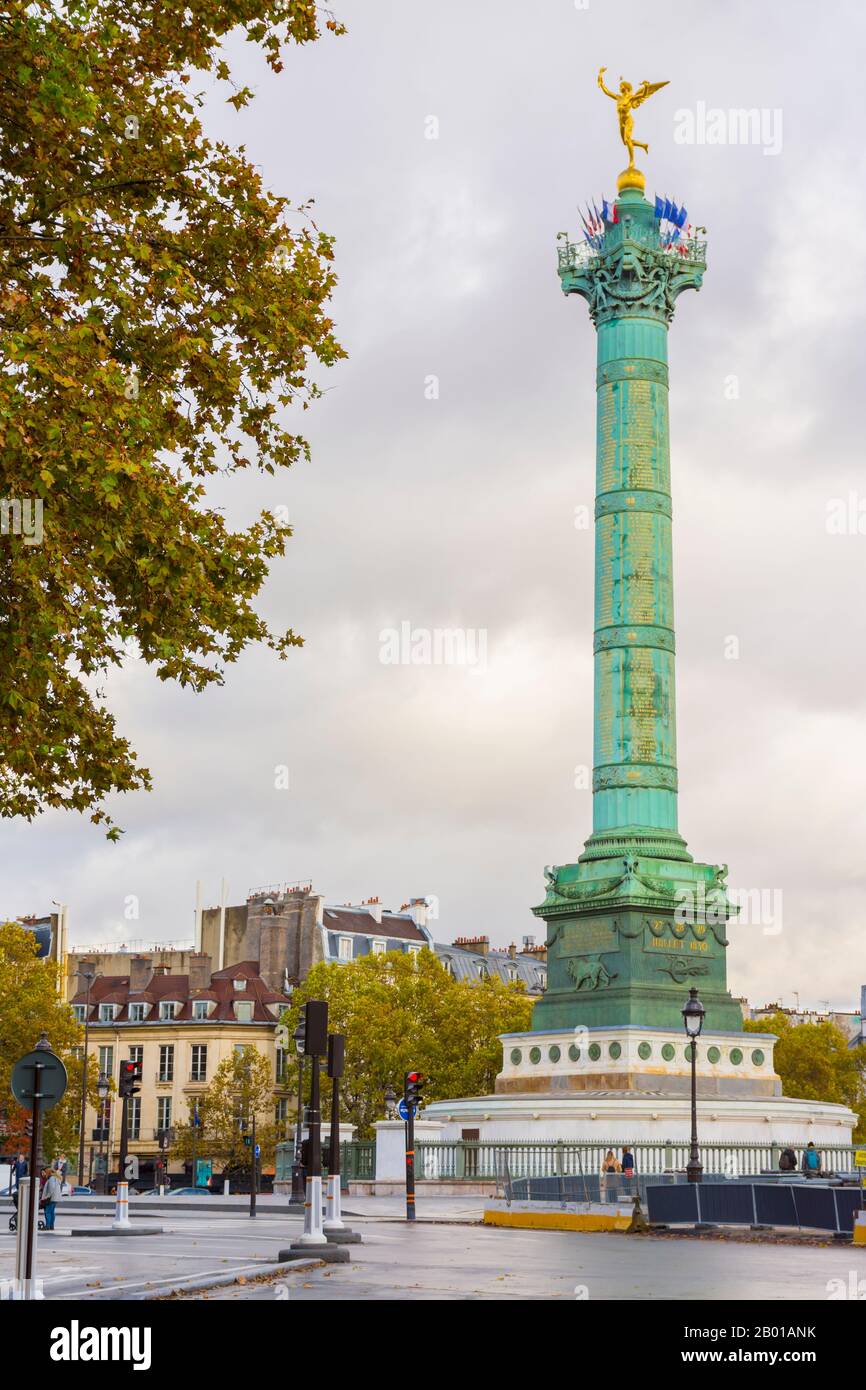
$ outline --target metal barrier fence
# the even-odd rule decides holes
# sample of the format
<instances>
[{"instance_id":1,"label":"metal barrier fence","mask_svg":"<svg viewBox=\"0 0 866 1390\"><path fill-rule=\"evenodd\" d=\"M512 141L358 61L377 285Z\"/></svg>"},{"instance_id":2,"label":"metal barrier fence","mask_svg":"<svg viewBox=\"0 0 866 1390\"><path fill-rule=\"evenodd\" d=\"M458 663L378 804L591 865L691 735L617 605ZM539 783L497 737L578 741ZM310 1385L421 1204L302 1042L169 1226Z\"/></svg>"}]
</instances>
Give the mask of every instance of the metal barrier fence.
<instances>
[{"instance_id":1,"label":"metal barrier fence","mask_svg":"<svg viewBox=\"0 0 866 1390\"><path fill-rule=\"evenodd\" d=\"M340 1148L341 1176L345 1182L356 1180L371 1180L375 1178L375 1141L342 1141ZM276 1145L275 1162L275 1181L287 1183L291 1182L294 1157L294 1146L292 1141L285 1141ZM327 1172L328 1146L324 1144L322 1150L323 1171Z\"/></svg>"},{"instance_id":2,"label":"metal barrier fence","mask_svg":"<svg viewBox=\"0 0 866 1390\"><path fill-rule=\"evenodd\" d=\"M859 1187L831 1185L812 1180L793 1182L748 1183L646 1184L647 1217L651 1222L665 1224L723 1224L803 1227L842 1234L852 1234L856 1214L861 1208L863 1193Z\"/></svg>"},{"instance_id":3,"label":"metal barrier fence","mask_svg":"<svg viewBox=\"0 0 866 1390\"><path fill-rule=\"evenodd\" d=\"M600 1174L605 1155L611 1150L619 1159L623 1149L622 1141L530 1141L419 1140L416 1144L416 1177L431 1180L494 1180L508 1169L512 1178L540 1178L579 1174ZM699 1145L705 1177L717 1175L728 1179L778 1171L782 1149L791 1147L801 1163L802 1145L761 1142L735 1144L711 1141ZM635 1173L640 1176L659 1175L685 1168L690 1151L687 1141L638 1141L628 1146L635 1159ZM855 1145L827 1145L818 1147L824 1173L853 1174Z\"/></svg>"}]
</instances>

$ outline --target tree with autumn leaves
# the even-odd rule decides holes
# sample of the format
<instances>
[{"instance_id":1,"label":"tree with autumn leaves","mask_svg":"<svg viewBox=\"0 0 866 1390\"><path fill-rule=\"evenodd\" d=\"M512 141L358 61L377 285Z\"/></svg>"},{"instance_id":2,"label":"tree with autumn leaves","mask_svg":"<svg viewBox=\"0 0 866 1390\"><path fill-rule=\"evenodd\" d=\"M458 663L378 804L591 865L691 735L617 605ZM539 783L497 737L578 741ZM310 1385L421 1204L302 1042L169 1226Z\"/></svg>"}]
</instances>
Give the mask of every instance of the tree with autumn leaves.
<instances>
[{"instance_id":1,"label":"tree with autumn leaves","mask_svg":"<svg viewBox=\"0 0 866 1390\"><path fill-rule=\"evenodd\" d=\"M302 1005L310 998L328 1000L330 1032L346 1035L346 1064L340 1088L342 1120L356 1126L357 1137L370 1137L375 1120L384 1118L384 1094L389 1085L400 1095L405 1071L418 1068L430 1079L424 1090L425 1101L489 1094L502 1064L500 1033L526 1031L530 1025L532 1002L520 983L506 984L495 978L470 984L453 979L432 951L423 950L416 955L398 952L366 956L347 964L323 963L315 966L294 993L291 1009L282 1017L288 1039L296 1029ZM292 1052L285 1080L290 1094L297 1092L297 1062ZM330 1082L322 1076L323 1115L327 1117Z\"/></svg>"},{"instance_id":2,"label":"tree with autumn leaves","mask_svg":"<svg viewBox=\"0 0 866 1390\"><path fill-rule=\"evenodd\" d=\"M172 1160L191 1160L194 1150L199 1158L217 1159L225 1168L252 1168L252 1149L251 1140L251 1117L256 1115L256 1140L261 1150L261 1167L267 1168L274 1163L276 1141L285 1136L276 1132L273 1063L253 1045L237 1048L220 1062L209 1084L195 1100L199 1124L193 1134L192 1117L174 1125L174 1136L169 1155Z\"/></svg>"},{"instance_id":3,"label":"tree with autumn leaves","mask_svg":"<svg viewBox=\"0 0 866 1390\"><path fill-rule=\"evenodd\" d=\"M866 1048L849 1048L847 1038L840 1028L829 1022L796 1025L780 1010L771 1016L744 1022L744 1031L775 1034L778 1039L774 1051L774 1064L782 1082L783 1094L811 1100L848 1105L859 1117L852 1137L858 1142L866 1139Z\"/></svg>"},{"instance_id":4,"label":"tree with autumn leaves","mask_svg":"<svg viewBox=\"0 0 866 1390\"><path fill-rule=\"evenodd\" d=\"M207 496L208 479L253 468L272 473L308 456L308 446L288 417L319 394L313 373L343 356L325 307L334 284L332 239L313 221L311 207L271 193L244 152L207 137L201 124L202 87L224 87L233 106L243 108L253 93L233 83L222 42L233 29L260 48L273 71L281 71L287 46L307 44L341 24L308 0L191 0L181 7L134 0L10 0L0 17L3 70L0 101L0 498L41 510L41 544L19 534L0 536L0 815L32 817L53 806L88 813L118 835L103 806L106 795L150 786L150 776L116 725L100 684L109 670L136 656L166 679L202 692L253 642L264 642L283 658L302 640L291 628L272 632L253 606L273 558L282 555L291 532L285 520L266 510L245 529L232 529Z\"/></svg>"},{"instance_id":5,"label":"tree with autumn leaves","mask_svg":"<svg viewBox=\"0 0 866 1390\"><path fill-rule=\"evenodd\" d=\"M74 1051L81 1046L83 1032L69 1004L63 1002L58 993L58 968L55 962L38 957L35 933L15 922L0 924L0 1151L10 1153L30 1147L25 1138L25 1122L30 1113L16 1105L10 1089L12 1069L20 1057L33 1050L44 1031L53 1050L64 1062L68 1075L68 1087L63 1100L43 1117L43 1152L50 1159L65 1151L69 1157L72 1170L78 1142L75 1126L80 1115L82 1060ZM98 1067L92 1054L88 1066L88 1099L93 1106L97 1103L96 1087Z\"/></svg>"}]
</instances>

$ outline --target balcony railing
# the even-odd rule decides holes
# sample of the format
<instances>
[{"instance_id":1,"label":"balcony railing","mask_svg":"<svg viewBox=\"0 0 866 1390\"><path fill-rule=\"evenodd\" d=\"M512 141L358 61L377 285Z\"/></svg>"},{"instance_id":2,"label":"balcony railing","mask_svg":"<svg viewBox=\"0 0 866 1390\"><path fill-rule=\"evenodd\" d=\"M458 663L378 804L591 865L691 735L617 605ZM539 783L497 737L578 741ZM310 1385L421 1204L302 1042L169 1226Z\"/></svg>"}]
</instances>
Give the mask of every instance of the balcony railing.
<instances>
[{"instance_id":1,"label":"balcony railing","mask_svg":"<svg viewBox=\"0 0 866 1390\"><path fill-rule=\"evenodd\" d=\"M665 257L672 256L691 265L706 266L707 241L694 238L685 239L668 246L660 246L657 235L635 227L614 244L627 247L630 243L647 248ZM560 273L566 272L579 273L598 261L602 253L586 242L561 242L558 247L558 268Z\"/></svg>"}]
</instances>

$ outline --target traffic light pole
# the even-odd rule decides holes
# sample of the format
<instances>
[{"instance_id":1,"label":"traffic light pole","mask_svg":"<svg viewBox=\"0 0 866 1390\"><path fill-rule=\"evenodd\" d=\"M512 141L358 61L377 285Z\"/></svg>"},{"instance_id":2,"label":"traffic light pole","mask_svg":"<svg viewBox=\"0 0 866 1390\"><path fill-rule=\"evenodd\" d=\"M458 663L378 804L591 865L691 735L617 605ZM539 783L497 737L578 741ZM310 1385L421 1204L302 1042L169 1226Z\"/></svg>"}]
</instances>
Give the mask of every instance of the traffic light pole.
<instances>
[{"instance_id":1,"label":"traffic light pole","mask_svg":"<svg viewBox=\"0 0 866 1390\"><path fill-rule=\"evenodd\" d=\"M252 1180L251 1178L250 1207L249 1214L250 1218L256 1218L257 1178L258 1165L257 1156L256 1123L255 1109L253 1109L251 1128Z\"/></svg>"},{"instance_id":2,"label":"traffic light pole","mask_svg":"<svg viewBox=\"0 0 866 1390\"><path fill-rule=\"evenodd\" d=\"M341 1213L340 1170L340 1150L339 1095L340 1079L344 1071L345 1049L345 1036L333 1033L328 1039L328 1074L332 1081L328 1190L324 1230L334 1232L345 1231Z\"/></svg>"},{"instance_id":3,"label":"traffic light pole","mask_svg":"<svg viewBox=\"0 0 866 1390\"><path fill-rule=\"evenodd\" d=\"M406 1219L413 1222L416 1218L415 1205L414 1130L414 1107L409 1105L406 1127Z\"/></svg>"},{"instance_id":4,"label":"traffic light pole","mask_svg":"<svg viewBox=\"0 0 866 1390\"><path fill-rule=\"evenodd\" d=\"M120 1143L118 1182L126 1181L126 1167L128 1143L128 1094L123 1094L122 1100Z\"/></svg>"},{"instance_id":5,"label":"traffic light pole","mask_svg":"<svg viewBox=\"0 0 866 1390\"><path fill-rule=\"evenodd\" d=\"M293 1244L323 1246L328 1244L323 1227L322 1195L320 1059L328 1053L328 1006L326 1001L307 1000L305 1015L306 1030L304 1043L306 1054L310 1059L311 1080L309 1114L308 1158L303 1232Z\"/></svg>"}]
</instances>

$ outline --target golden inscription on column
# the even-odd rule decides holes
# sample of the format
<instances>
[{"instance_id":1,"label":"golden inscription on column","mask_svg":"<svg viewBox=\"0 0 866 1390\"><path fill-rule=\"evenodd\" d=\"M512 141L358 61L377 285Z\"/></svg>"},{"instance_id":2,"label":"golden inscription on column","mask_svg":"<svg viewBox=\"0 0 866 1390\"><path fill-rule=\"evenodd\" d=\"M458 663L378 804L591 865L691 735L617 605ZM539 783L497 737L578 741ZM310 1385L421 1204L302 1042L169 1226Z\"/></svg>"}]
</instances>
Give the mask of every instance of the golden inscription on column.
<instances>
[{"instance_id":1,"label":"golden inscription on column","mask_svg":"<svg viewBox=\"0 0 866 1390\"><path fill-rule=\"evenodd\" d=\"M614 514L600 517L597 526L596 552L597 556L596 624L598 627L614 625L618 620L614 615L614 590L621 578L621 556L618 536L619 528L619 518Z\"/></svg>"},{"instance_id":2,"label":"golden inscription on column","mask_svg":"<svg viewBox=\"0 0 866 1390\"><path fill-rule=\"evenodd\" d=\"M597 693L595 728L596 748L595 762L602 764L616 761L614 750L613 725L615 712L619 714L622 708L622 692L620 687L619 653L612 651L598 653L596 660L596 669L598 686Z\"/></svg>"}]
</instances>

